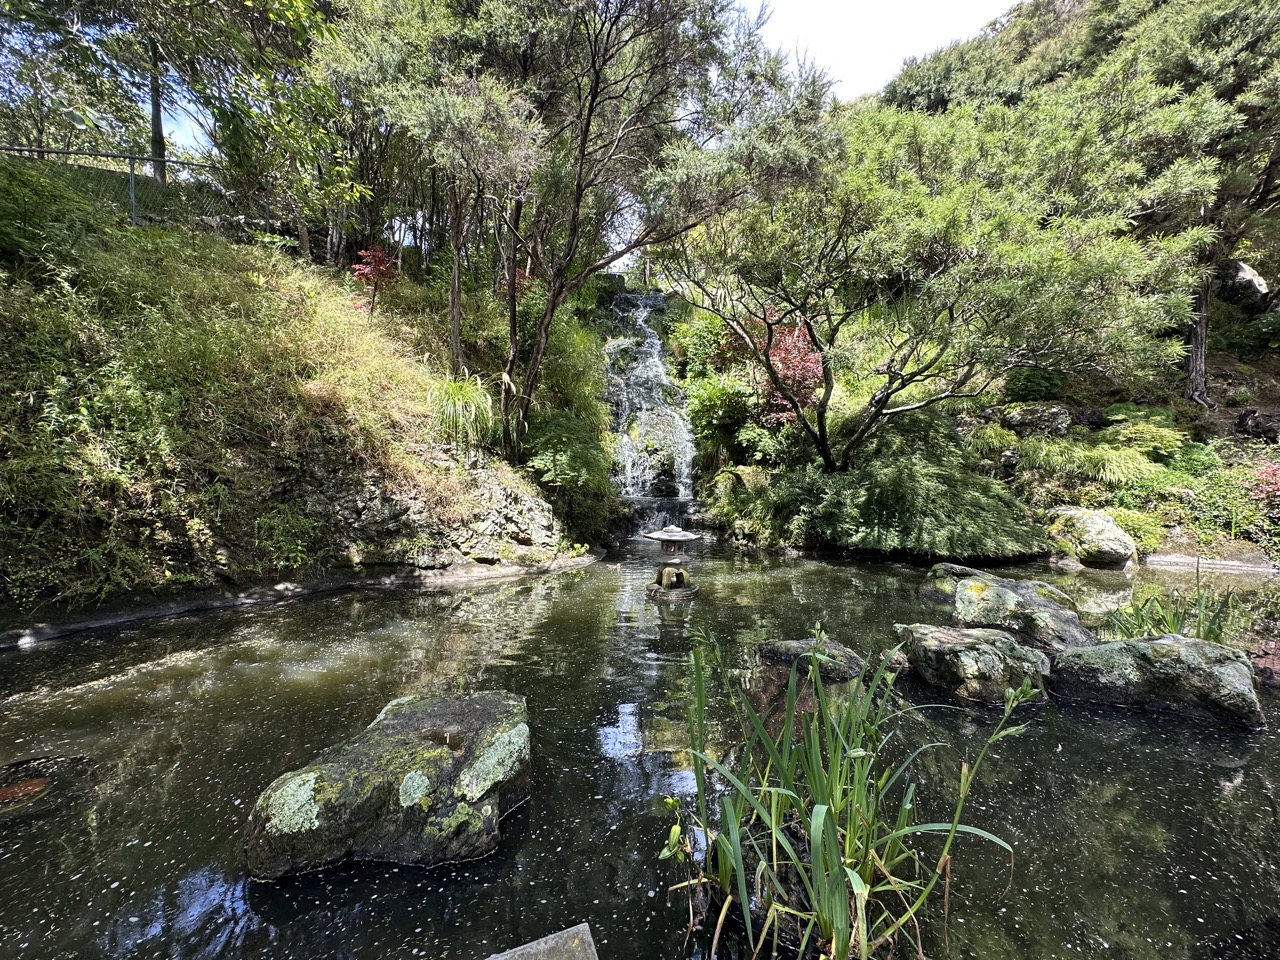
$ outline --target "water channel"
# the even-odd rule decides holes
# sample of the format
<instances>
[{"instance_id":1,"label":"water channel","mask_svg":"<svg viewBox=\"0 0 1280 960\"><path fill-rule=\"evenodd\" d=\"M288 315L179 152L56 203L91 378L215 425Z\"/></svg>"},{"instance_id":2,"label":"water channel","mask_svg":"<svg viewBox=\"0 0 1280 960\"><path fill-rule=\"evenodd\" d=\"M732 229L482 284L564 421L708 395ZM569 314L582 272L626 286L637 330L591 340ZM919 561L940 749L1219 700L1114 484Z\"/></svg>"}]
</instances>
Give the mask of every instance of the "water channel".
<instances>
[{"instance_id":1,"label":"water channel","mask_svg":"<svg viewBox=\"0 0 1280 960\"><path fill-rule=\"evenodd\" d=\"M603 960L706 957L707 935L685 939L686 903L665 890L681 876L657 855L670 824L661 797L691 793L684 727L693 626L713 631L720 694L728 677L766 699L779 681L756 660L754 645L763 638L798 638L820 618L834 637L864 651L887 642L893 621L919 617L917 567L744 557L711 543L691 551L703 595L690 606L661 609L643 598L658 548L638 542L584 571L452 593L351 594L82 635L0 655L0 765L45 756L86 758L55 775L56 792L21 814L0 815L0 954L7 958L451 958L475 960L584 920L590 922ZM1234 734L1177 720L1054 705L1029 714L1029 734L1002 742L976 790L967 820L1006 838L1018 853L1012 868L996 848L968 839L958 849L946 926L936 909L924 925L928 956L998 960L1094 957L1164 960L1265 957L1280 902L1280 709L1267 698L1272 733ZM272 778L365 726L388 700L407 692L505 688L526 696L535 744L532 800L508 820L500 849L486 860L433 870L366 864L277 886L249 882L239 838L250 804ZM995 719L984 710L930 710L928 735L957 745L917 764L918 791L938 796ZM907 686L910 699L931 703L936 695Z\"/></svg>"}]
</instances>

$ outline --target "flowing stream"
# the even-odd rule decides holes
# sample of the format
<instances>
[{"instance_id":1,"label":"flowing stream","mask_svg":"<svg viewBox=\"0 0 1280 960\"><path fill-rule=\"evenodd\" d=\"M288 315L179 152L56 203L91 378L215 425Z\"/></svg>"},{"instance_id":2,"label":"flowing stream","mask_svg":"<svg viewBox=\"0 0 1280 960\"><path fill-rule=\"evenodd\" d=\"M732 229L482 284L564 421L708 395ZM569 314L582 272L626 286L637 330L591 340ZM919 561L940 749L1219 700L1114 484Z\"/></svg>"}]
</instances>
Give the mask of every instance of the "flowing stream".
<instances>
[{"instance_id":1,"label":"flowing stream","mask_svg":"<svg viewBox=\"0 0 1280 960\"><path fill-rule=\"evenodd\" d=\"M659 547L635 540L603 562L578 572L452 593L351 594L88 634L0 654L0 765L53 756L83 759L54 771L49 802L0 815L0 955L7 959L108 958L359 960L423 957L474 960L588 920L602 960L676 960L707 957L709 929L686 940L687 904L666 888L684 878L674 863L656 858L671 823L661 798L692 793L685 722L694 627L714 634L712 742L719 753L738 736L725 708L725 682L741 684L759 705L780 695L779 674L758 662L754 646L764 638L798 639L820 618L834 637L864 652L890 641L893 623L924 616L916 591L924 571L901 565L748 558L711 543L694 544L689 562L703 592L692 604L656 606L644 599ZM991 844L964 837L955 849L945 943L940 903L922 922L929 959L1239 960L1276 956L1270 931L1280 930L1280 709L1266 696L1271 732L1251 735L1119 711L1053 705L1027 713L1028 733L1001 741L973 789L965 820L1007 839L1017 853L1012 864ZM526 696L533 738L533 797L505 822L501 847L486 860L430 870L365 863L275 886L247 880L240 837L249 808L267 783L367 725L386 702L405 693L498 688ZM929 710L927 723L904 736L951 744L925 754L913 769L923 819L946 817L951 785L996 718L989 711L950 707ZM1099 585L1073 580L1095 598L1130 589L1122 577ZM937 694L906 685L902 693L918 703L936 702ZM746 955L721 943L721 957Z\"/></svg>"},{"instance_id":2,"label":"flowing stream","mask_svg":"<svg viewBox=\"0 0 1280 960\"><path fill-rule=\"evenodd\" d=\"M619 294L613 303L615 318L606 347L609 364L605 395L612 412L612 429L617 437L615 449L615 478L624 497L632 503L646 527L676 522L686 513L693 494L694 441L685 406L685 396L669 377L664 346L657 331L649 324L655 313L665 307L666 297L659 294Z\"/></svg>"}]
</instances>

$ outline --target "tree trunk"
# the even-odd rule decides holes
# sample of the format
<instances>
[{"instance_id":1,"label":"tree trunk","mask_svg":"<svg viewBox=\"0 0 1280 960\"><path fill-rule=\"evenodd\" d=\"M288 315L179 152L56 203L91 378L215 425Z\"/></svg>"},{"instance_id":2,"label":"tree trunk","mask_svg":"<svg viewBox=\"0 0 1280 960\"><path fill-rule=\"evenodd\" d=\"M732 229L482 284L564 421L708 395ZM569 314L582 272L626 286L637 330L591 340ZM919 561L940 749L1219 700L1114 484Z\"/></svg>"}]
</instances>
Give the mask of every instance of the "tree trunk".
<instances>
[{"instance_id":1,"label":"tree trunk","mask_svg":"<svg viewBox=\"0 0 1280 960\"><path fill-rule=\"evenodd\" d=\"M1206 275L1196 296L1193 322L1190 333L1188 353L1186 360L1186 381L1184 394L1186 399L1210 408L1216 406L1210 401L1207 390L1207 372L1206 361L1209 329L1209 314L1211 283L1211 278Z\"/></svg>"},{"instance_id":2,"label":"tree trunk","mask_svg":"<svg viewBox=\"0 0 1280 960\"><path fill-rule=\"evenodd\" d=\"M304 263L312 261L312 255L308 228L304 211L295 191L291 199L296 231L298 236L299 254ZM295 183L300 183L300 175L296 157L290 157L290 164Z\"/></svg>"},{"instance_id":3,"label":"tree trunk","mask_svg":"<svg viewBox=\"0 0 1280 960\"><path fill-rule=\"evenodd\" d=\"M511 420L511 405L518 352L518 319L517 256L519 245L519 230L523 209L523 200L518 198L514 204L511 221L508 228L511 236L507 263L508 349L500 398L500 411L502 423L502 443L504 459L514 464L518 456L517 439Z\"/></svg>"},{"instance_id":4,"label":"tree trunk","mask_svg":"<svg viewBox=\"0 0 1280 960\"><path fill-rule=\"evenodd\" d=\"M163 185L167 183L166 144L163 126L162 101L162 71L163 67L158 46L154 40L148 40L148 50L150 58L149 86L150 90L150 113L151 141L150 146L154 177Z\"/></svg>"},{"instance_id":5,"label":"tree trunk","mask_svg":"<svg viewBox=\"0 0 1280 960\"><path fill-rule=\"evenodd\" d=\"M461 334L461 328L463 316L461 282L463 236L463 220L465 201L461 191L456 183L450 183L447 189L451 208L450 239L452 268L451 273L450 296L451 371L455 379L461 375L463 364Z\"/></svg>"},{"instance_id":6,"label":"tree trunk","mask_svg":"<svg viewBox=\"0 0 1280 960\"><path fill-rule=\"evenodd\" d=\"M528 414L539 378L541 365L549 340L549 335L556 311L564 298L565 291L562 283L557 281L548 291L543 315L540 319L522 386L517 408L517 425L518 435L522 435L528 424Z\"/></svg>"}]
</instances>

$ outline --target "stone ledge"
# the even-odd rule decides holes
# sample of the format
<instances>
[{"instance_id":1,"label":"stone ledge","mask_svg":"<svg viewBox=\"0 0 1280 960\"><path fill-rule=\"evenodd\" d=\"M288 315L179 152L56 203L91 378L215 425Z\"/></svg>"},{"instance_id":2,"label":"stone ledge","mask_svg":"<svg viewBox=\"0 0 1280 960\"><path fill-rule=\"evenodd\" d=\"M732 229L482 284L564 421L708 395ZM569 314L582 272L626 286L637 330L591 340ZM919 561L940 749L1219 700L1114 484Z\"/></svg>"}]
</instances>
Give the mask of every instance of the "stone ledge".
<instances>
[{"instance_id":1,"label":"stone ledge","mask_svg":"<svg viewBox=\"0 0 1280 960\"><path fill-rule=\"evenodd\" d=\"M364 590L449 589L479 583L558 573L585 567L601 558L603 551L593 550L581 556L555 559L548 563L532 566L470 564L430 571L405 569L380 575L372 574L341 577L332 576L301 584L287 582L235 591L204 591L148 605L97 612L80 618L46 622L0 631L0 649L31 646L37 643L91 630L110 628L140 621L278 603L317 595Z\"/></svg>"}]
</instances>

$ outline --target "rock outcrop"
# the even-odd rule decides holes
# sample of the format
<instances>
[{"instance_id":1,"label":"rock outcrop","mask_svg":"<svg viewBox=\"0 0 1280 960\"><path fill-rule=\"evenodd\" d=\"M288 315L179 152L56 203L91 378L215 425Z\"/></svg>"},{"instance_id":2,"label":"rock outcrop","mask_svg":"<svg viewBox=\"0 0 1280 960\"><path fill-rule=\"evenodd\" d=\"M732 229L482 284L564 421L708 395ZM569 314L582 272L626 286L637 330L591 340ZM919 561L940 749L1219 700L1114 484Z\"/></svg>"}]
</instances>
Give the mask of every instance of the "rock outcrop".
<instances>
[{"instance_id":1,"label":"rock outcrop","mask_svg":"<svg viewBox=\"0 0 1280 960\"><path fill-rule=\"evenodd\" d=\"M422 866L475 858L490 853L498 843L500 818L526 796L530 741L524 698L501 692L490 692L455 698L407 697L390 702L364 732L321 753L311 764L278 777L259 797L246 827L245 842L249 874L258 879L274 879L333 866L347 859L388 861Z\"/></svg>"},{"instance_id":2,"label":"rock outcrop","mask_svg":"<svg viewBox=\"0 0 1280 960\"><path fill-rule=\"evenodd\" d=\"M1072 424L1072 414L1070 409L1060 403L1042 402L1033 402L1013 405L1002 409L1000 419L1001 424L1010 429L1020 438L1037 435L1056 437L1064 437Z\"/></svg>"},{"instance_id":3,"label":"rock outcrop","mask_svg":"<svg viewBox=\"0 0 1280 960\"><path fill-rule=\"evenodd\" d=\"M789 641L767 641L759 645L758 652L762 660L789 665L805 655L816 655L819 673L823 680L831 682L843 682L851 680L863 671L864 662L856 653L844 646L829 639L824 638Z\"/></svg>"},{"instance_id":4,"label":"rock outcrop","mask_svg":"<svg viewBox=\"0 0 1280 960\"><path fill-rule=\"evenodd\" d=\"M1019 687L1028 680L1043 696L1050 671L1049 659L1043 652L1023 647L1009 632L988 628L957 628L915 624L895 624L917 676L929 683L947 689L961 698L995 704L1003 703L1005 689Z\"/></svg>"},{"instance_id":5,"label":"rock outcrop","mask_svg":"<svg viewBox=\"0 0 1280 960\"><path fill-rule=\"evenodd\" d=\"M948 605L955 621L963 626L996 628L1013 632L1020 643L1051 655L1065 649L1094 645L1096 639L1070 607L1070 597L1043 581L1025 581L1002 578L975 569L941 562L931 569L919 593L924 601Z\"/></svg>"},{"instance_id":6,"label":"rock outcrop","mask_svg":"<svg viewBox=\"0 0 1280 960\"><path fill-rule=\"evenodd\" d=\"M1088 567L1105 568L1122 568L1136 560L1136 545L1132 538L1108 515L1100 511L1068 506L1053 510L1048 531L1058 554Z\"/></svg>"},{"instance_id":7,"label":"rock outcrop","mask_svg":"<svg viewBox=\"0 0 1280 960\"><path fill-rule=\"evenodd\" d=\"M1155 711L1164 711L1251 728L1266 726L1255 690L1250 661L1243 652L1210 642L1171 634L1154 638L1104 643L1090 648L1065 650L1053 659L1052 693L1067 698Z\"/></svg>"}]
</instances>

